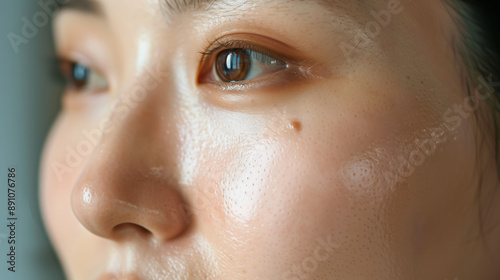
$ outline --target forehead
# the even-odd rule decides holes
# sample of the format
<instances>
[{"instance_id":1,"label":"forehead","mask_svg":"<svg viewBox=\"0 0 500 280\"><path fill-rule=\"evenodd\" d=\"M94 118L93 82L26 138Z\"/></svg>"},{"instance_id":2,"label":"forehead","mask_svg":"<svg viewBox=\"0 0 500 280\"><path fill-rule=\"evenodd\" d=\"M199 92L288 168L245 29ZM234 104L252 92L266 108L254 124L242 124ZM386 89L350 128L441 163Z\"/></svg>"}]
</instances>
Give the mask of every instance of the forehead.
<instances>
[{"instance_id":1,"label":"forehead","mask_svg":"<svg viewBox=\"0 0 500 280\"><path fill-rule=\"evenodd\" d=\"M180 17L185 17L190 11L220 17L235 11L247 12L254 9L267 8L278 17L286 15L277 11L295 10L307 7L317 7L332 13L332 20L350 18L365 22L372 20L377 20L376 14L384 16L382 11L395 10L399 7L404 7L404 15L400 16L415 22L422 21L432 22L432 14L441 8L444 3L428 0L415 1L403 0L373 0L369 1L363 0L147 0L128 2L124 6L122 1L110 0L68 0L66 4L62 5L62 10L72 9L89 13L100 17L109 18L112 14L121 13L126 10L135 12L140 15L128 20L141 19L141 14L147 17L147 14L156 13L161 14L166 22L170 22ZM312 18L311 20L322 20L319 18Z\"/></svg>"}]
</instances>

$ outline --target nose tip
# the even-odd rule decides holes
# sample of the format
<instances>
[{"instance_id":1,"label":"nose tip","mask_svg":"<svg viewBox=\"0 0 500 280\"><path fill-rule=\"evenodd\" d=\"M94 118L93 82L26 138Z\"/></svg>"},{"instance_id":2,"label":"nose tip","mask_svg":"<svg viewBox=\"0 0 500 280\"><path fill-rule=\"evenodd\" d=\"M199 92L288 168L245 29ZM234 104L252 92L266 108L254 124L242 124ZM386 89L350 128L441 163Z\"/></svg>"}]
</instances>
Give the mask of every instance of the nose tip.
<instances>
[{"instance_id":1,"label":"nose tip","mask_svg":"<svg viewBox=\"0 0 500 280\"><path fill-rule=\"evenodd\" d=\"M174 238L182 233L188 225L185 205L177 191L168 187L162 188L158 193L148 192L148 188L143 188L143 192L132 194L121 191L112 192L116 189L105 186L100 183L94 182L92 183L85 183L75 187L72 194L72 206L74 214L84 227L96 235L112 240L119 241L140 238L147 238L154 239L159 242L165 242Z\"/></svg>"}]
</instances>

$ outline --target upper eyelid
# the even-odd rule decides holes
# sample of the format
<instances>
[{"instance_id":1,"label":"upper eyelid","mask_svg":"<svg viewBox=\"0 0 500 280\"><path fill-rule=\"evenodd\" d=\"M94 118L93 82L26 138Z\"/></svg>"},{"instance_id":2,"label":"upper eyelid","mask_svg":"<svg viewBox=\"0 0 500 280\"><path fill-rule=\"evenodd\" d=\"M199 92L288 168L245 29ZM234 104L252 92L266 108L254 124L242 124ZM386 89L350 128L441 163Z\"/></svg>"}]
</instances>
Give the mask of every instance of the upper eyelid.
<instances>
[{"instance_id":1,"label":"upper eyelid","mask_svg":"<svg viewBox=\"0 0 500 280\"><path fill-rule=\"evenodd\" d=\"M234 49L238 48L245 49L249 49L255 51L261 51L262 48L256 45L251 44L244 41L239 41L237 40L233 41L223 42L216 40L214 44L210 46L208 50L204 51L200 51L199 53L205 55L212 55L220 50L227 49Z\"/></svg>"},{"instance_id":2,"label":"upper eyelid","mask_svg":"<svg viewBox=\"0 0 500 280\"><path fill-rule=\"evenodd\" d=\"M206 49L197 52L203 55L210 55L214 53L220 49L224 47L227 48L229 47L229 44L221 41L219 40L215 40L215 42L213 43Z\"/></svg>"},{"instance_id":3,"label":"upper eyelid","mask_svg":"<svg viewBox=\"0 0 500 280\"><path fill-rule=\"evenodd\" d=\"M246 40L241 40L236 39L232 40L226 40L228 41L217 40L207 49L199 52L203 57L201 61L202 64L207 62L213 56L221 51L228 49L246 49L264 54L266 55L282 61L286 64L289 64L289 62L294 62L294 59L265 47L261 46L260 44L252 43Z\"/></svg>"},{"instance_id":4,"label":"upper eyelid","mask_svg":"<svg viewBox=\"0 0 500 280\"><path fill-rule=\"evenodd\" d=\"M252 33L240 32L242 33L237 33L227 34L214 40L208 40L204 48L197 52L206 57L212 55L216 52L224 48L244 48L260 52L279 59L283 61L288 61L294 63L298 63L309 58L305 53L300 51L293 46L279 40L263 35Z\"/></svg>"}]
</instances>

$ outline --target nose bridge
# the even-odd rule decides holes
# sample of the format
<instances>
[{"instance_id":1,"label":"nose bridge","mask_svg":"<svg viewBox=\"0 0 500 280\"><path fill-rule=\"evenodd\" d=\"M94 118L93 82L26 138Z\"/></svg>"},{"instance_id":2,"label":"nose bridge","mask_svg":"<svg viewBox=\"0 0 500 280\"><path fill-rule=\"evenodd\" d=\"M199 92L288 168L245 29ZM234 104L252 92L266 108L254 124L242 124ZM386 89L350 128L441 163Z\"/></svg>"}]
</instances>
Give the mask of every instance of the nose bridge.
<instances>
[{"instance_id":1,"label":"nose bridge","mask_svg":"<svg viewBox=\"0 0 500 280\"><path fill-rule=\"evenodd\" d=\"M187 225L184 212L185 206L177 182L177 131L172 123L175 115L169 95L162 91L168 91L160 79L145 71L132 83L123 92L111 113L107 123L107 128L103 131L99 142L86 168L75 185L72 194L72 204L75 215L86 228L97 235L111 239L117 239L135 236L152 236L159 240L168 240L179 234Z\"/></svg>"}]
</instances>

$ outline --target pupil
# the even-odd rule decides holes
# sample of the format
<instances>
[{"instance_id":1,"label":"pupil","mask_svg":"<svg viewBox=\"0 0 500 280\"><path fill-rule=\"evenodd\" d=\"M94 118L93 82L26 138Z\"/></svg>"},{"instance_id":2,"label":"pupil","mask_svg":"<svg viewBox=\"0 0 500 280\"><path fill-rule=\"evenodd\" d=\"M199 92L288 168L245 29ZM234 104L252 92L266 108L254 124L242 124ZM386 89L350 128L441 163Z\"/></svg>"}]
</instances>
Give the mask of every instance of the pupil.
<instances>
[{"instance_id":1,"label":"pupil","mask_svg":"<svg viewBox=\"0 0 500 280\"><path fill-rule=\"evenodd\" d=\"M242 49L229 49L222 52L218 54L216 66L217 74L222 81L227 82L231 82L244 80L248 73L250 65L250 60L249 51Z\"/></svg>"}]
</instances>

